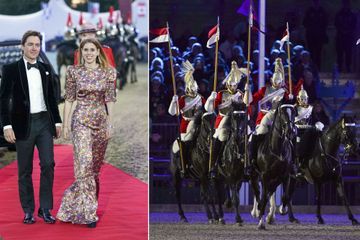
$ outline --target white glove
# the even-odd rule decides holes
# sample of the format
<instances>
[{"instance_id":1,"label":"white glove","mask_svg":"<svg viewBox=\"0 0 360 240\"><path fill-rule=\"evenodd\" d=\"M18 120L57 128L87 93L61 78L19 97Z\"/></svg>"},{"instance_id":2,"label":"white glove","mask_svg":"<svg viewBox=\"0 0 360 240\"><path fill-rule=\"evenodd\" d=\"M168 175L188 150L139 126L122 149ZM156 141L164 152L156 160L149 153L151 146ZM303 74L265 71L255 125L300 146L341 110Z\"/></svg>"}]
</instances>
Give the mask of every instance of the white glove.
<instances>
[{"instance_id":1,"label":"white glove","mask_svg":"<svg viewBox=\"0 0 360 240\"><path fill-rule=\"evenodd\" d=\"M242 99L242 96L238 94L236 94L231 97L233 102L240 102L240 99Z\"/></svg>"},{"instance_id":2,"label":"white glove","mask_svg":"<svg viewBox=\"0 0 360 240\"><path fill-rule=\"evenodd\" d=\"M289 94L288 96L289 100L293 100L294 98L293 94Z\"/></svg>"},{"instance_id":3,"label":"white glove","mask_svg":"<svg viewBox=\"0 0 360 240\"><path fill-rule=\"evenodd\" d=\"M282 95L277 95L279 96L275 96L272 100L273 103L276 103L281 101L283 97Z\"/></svg>"},{"instance_id":4,"label":"white glove","mask_svg":"<svg viewBox=\"0 0 360 240\"><path fill-rule=\"evenodd\" d=\"M178 100L178 96L176 95L175 94L172 98L172 102L177 102Z\"/></svg>"},{"instance_id":5,"label":"white glove","mask_svg":"<svg viewBox=\"0 0 360 240\"><path fill-rule=\"evenodd\" d=\"M315 123L315 127L318 131L322 131L324 127L324 124L321 122L317 122Z\"/></svg>"},{"instance_id":6,"label":"white glove","mask_svg":"<svg viewBox=\"0 0 360 240\"><path fill-rule=\"evenodd\" d=\"M211 92L210 98L212 99L210 100L214 100L217 96L217 93L213 91L214 92Z\"/></svg>"}]
</instances>

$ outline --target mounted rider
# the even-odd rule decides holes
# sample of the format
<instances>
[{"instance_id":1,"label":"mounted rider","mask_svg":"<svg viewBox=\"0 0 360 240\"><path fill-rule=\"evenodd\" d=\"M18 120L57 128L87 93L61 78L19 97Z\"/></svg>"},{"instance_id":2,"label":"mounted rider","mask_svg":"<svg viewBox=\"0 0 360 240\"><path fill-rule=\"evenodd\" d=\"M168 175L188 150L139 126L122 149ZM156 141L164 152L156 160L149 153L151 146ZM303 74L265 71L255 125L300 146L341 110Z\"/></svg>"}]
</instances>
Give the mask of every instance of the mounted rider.
<instances>
[{"instance_id":1,"label":"mounted rider","mask_svg":"<svg viewBox=\"0 0 360 240\"><path fill-rule=\"evenodd\" d=\"M231 64L231 70L225 79L226 85L226 90L222 90L218 93L212 92L205 104L205 110L209 112L213 112L218 109L218 113L215 124L215 132L213 136L212 156L210 173L210 177L213 178L216 176L216 169L219 162L219 156L224 142L228 139L229 135L229 116L233 108L233 104L243 104L243 93L238 88L239 83L242 78L246 75L246 69L238 68L237 64L234 60Z\"/></svg>"},{"instance_id":2,"label":"mounted rider","mask_svg":"<svg viewBox=\"0 0 360 240\"><path fill-rule=\"evenodd\" d=\"M266 86L259 89L253 96L251 93L248 85L245 86L245 98L243 99L248 99L248 103L252 105L259 103L260 110L257 116L256 122L256 126L255 130L251 136L249 140L249 157L250 163L245 170L245 175L251 175L256 159L257 152L258 146L260 142L268 132L273 122L275 116L275 112L277 108L283 100L287 101L291 101L294 97L285 87L285 76L284 69L281 58L277 58L275 61L275 67L274 72L271 78L271 86ZM298 173L297 167L292 158L290 163L294 174ZM294 89L295 94L300 87L302 82L302 81L300 80Z\"/></svg>"},{"instance_id":3,"label":"mounted rider","mask_svg":"<svg viewBox=\"0 0 360 240\"><path fill-rule=\"evenodd\" d=\"M321 131L325 128L323 123L319 121L315 122L315 119L313 110L313 106L308 103L308 96L307 92L303 89L302 85L300 90L297 96L297 102L295 105L296 111L295 124L297 128L296 151L296 160L298 165L301 166L305 164L304 159L306 159L307 154L311 154L311 150L307 148L305 143L310 139L316 139Z\"/></svg>"},{"instance_id":4,"label":"mounted rider","mask_svg":"<svg viewBox=\"0 0 360 240\"><path fill-rule=\"evenodd\" d=\"M197 127L195 120L203 111L203 107L205 103L205 99L198 93L198 86L196 81L194 80L193 75L194 69L192 65L188 60L182 64L184 75L184 79L186 86L186 95L181 96L179 100L177 95L174 95L168 110L169 114L173 116L177 114L179 110L181 114L180 131L181 139L180 139L184 161L185 169L182 169L184 175L186 171L190 164L190 152L194 137ZM176 140L173 145L173 153L179 152L179 145ZM179 109L177 110L178 105Z\"/></svg>"}]
</instances>

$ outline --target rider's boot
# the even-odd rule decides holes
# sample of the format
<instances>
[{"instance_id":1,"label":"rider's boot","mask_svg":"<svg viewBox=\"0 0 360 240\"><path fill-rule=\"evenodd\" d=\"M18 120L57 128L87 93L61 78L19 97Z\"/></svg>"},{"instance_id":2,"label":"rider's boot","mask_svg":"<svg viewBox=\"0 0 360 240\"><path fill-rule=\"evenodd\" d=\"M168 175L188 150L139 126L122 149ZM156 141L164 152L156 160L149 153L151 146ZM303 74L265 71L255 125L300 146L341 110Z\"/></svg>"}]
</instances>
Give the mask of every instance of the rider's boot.
<instances>
[{"instance_id":1,"label":"rider's boot","mask_svg":"<svg viewBox=\"0 0 360 240\"><path fill-rule=\"evenodd\" d=\"M253 134L251 138L252 138L250 142L249 141L248 158L248 164L245 168L244 170L244 174L246 178L250 178L254 171L254 165L256 156L258 137L258 135Z\"/></svg>"}]
</instances>

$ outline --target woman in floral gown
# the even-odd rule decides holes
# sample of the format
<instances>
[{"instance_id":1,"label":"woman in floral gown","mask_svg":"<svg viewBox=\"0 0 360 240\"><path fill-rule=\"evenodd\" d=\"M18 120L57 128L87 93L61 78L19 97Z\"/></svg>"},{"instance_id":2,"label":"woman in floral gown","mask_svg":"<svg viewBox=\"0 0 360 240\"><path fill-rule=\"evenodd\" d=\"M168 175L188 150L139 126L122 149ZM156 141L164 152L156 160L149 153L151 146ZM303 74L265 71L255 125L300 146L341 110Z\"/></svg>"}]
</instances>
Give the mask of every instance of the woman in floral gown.
<instances>
[{"instance_id":1,"label":"woman in floral gown","mask_svg":"<svg viewBox=\"0 0 360 240\"><path fill-rule=\"evenodd\" d=\"M108 62L99 42L94 39L86 39L80 43L80 65L68 67L66 76L64 118L64 138L68 138L71 131L74 148L74 167L75 181L70 187L65 190L61 205L56 217L63 222L70 222L78 224L86 224L90 227L96 227L98 217L96 213L98 205L99 179L99 172L104 160L105 153L109 139L112 135L113 128L112 124L113 110L113 105L116 100L114 82L116 75L115 69L109 66Z\"/></svg>"}]
</instances>

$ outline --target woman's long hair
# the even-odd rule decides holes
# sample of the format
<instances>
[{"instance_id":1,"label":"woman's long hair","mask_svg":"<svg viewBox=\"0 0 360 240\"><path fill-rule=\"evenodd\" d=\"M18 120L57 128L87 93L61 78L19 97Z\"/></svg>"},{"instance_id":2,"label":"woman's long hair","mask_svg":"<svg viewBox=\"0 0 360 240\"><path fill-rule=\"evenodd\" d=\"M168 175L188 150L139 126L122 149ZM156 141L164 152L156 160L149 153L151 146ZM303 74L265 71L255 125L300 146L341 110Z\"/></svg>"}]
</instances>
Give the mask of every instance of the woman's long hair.
<instances>
[{"instance_id":1,"label":"woman's long hair","mask_svg":"<svg viewBox=\"0 0 360 240\"><path fill-rule=\"evenodd\" d=\"M99 51L100 55L96 58L96 62L100 65L100 67L104 69L109 67L110 66L107 58L103 49L99 41L96 39L88 38L90 39L85 39L81 41L79 49L79 55L78 63L79 61L80 65L84 65L84 62L82 54L82 50L86 43L90 43L94 44Z\"/></svg>"}]
</instances>

